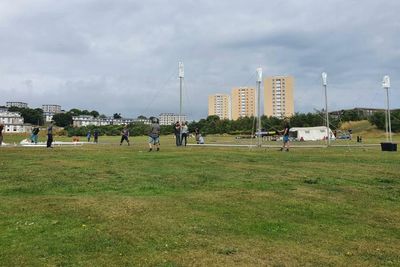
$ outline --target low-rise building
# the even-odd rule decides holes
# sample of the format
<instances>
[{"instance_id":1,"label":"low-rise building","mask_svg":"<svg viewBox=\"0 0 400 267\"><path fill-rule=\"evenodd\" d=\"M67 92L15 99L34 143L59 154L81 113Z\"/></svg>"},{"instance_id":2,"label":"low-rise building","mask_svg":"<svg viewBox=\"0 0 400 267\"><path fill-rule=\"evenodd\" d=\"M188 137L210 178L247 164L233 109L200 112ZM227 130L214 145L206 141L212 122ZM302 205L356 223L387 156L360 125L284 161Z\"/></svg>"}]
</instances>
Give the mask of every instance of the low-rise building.
<instances>
[{"instance_id":1,"label":"low-rise building","mask_svg":"<svg viewBox=\"0 0 400 267\"><path fill-rule=\"evenodd\" d=\"M62 112L61 107L60 105L50 104L44 104L43 106L42 104L43 116L44 117L46 122L48 122L52 121L54 115Z\"/></svg>"},{"instance_id":2,"label":"low-rise building","mask_svg":"<svg viewBox=\"0 0 400 267\"><path fill-rule=\"evenodd\" d=\"M18 102L8 101L10 102L6 102L6 107L10 108L11 107L26 108L28 108L28 104L24 102Z\"/></svg>"},{"instance_id":3,"label":"low-rise building","mask_svg":"<svg viewBox=\"0 0 400 267\"><path fill-rule=\"evenodd\" d=\"M21 133L29 131L31 127L30 125L28 126L24 125L24 120L20 113L16 112L10 112L6 111L4 112L0 112L0 123L5 125L4 126L4 132L9 133Z\"/></svg>"},{"instance_id":4,"label":"low-rise building","mask_svg":"<svg viewBox=\"0 0 400 267\"><path fill-rule=\"evenodd\" d=\"M159 124L162 125L170 125L174 124L178 121L187 121L187 116L182 114L180 117L179 114L171 113L162 113L160 114L159 115Z\"/></svg>"},{"instance_id":5,"label":"low-rise building","mask_svg":"<svg viewBox=\"0 0 400 267\"><path fill-rule=\"evenodd\" d=\"M117 125L121 125L135 123L139 123L137 122L143 123L149 125L151 124L150 120L141 119L121 118L116 119L112 117L101 118L92 116L93 115L82 115L78 116L73 116L73 127L81 127L93 125L96 126Z\"/></svg>"}]
</instances>

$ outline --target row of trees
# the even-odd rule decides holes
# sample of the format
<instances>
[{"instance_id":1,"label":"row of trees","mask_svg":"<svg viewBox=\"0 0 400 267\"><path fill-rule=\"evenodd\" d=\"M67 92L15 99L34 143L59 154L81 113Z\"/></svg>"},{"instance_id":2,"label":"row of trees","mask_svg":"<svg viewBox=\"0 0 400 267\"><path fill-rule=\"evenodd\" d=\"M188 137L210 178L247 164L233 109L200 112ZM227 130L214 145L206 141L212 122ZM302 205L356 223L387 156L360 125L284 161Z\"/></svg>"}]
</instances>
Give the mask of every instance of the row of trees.
<instances>
[{"instance_id":1,"label":"row of trees","mask_svg":"<svg viewBox=\"0 0 400 267\"><path fill-rule=\"evenodd\" d=\"M376 113L375 113L368 119L370 123L374 125L379 129L384 130L386 129L385 122L385 113L383 112L378 112ZM391 112L391 128L393 132L400 132L400 110L396 110Z\"/></svg>"},{"instance_id":2,"label":"row of trees","mask_svg":"<svg viewBox=\"0 0 400 267\"><path fill-rule=\"evenodd\" d=\"M255 128L255 117L247 117L236 120L222 120L217 116L209 116L205 119L202 119L197 122L192 122L188 125L190 131L194 131L195 128L199 128L205 134L221 134L225 133L232 134L249 134L253 132ZM339 127L341 122L350 121L355 121L368 119L372 125L376 125L378 129L385 130L385 114L382 112L375 113L371 116L367 118L356 110L348 110L342 112L338 118L330 118L331 128L335 129ZM290 118L290 127L308 127L324 125L325 123L324 114L318 112L316 113L297 113ZM106 115L100 115L98 111L94 110L91 111L74 108L67 112L56 114L52 117L56 125L62 127L69 127L73 124L72 116L89 115L105 119ZM28 108L10 107L8 111L15 112L19 112L24 119L24 123L29 123L37 125L44 125L43 110L39 108L34 109ZM261 116L262 130L275 130L282 129L285 120L272 117ZM392 129L395 133L400 131L400 110L392 112L391 117L392 125ZM120 132L120 126L104 126L99 128L106 134L116 135ZM131 132L141 134L146 132L146 125L139 123L131 124ZM84 135L84 132L94 127L82 127L82 130L68 130L75 135ZM162 130L169 133L174 131L172 126L167 126ZM112 114L115 119L121 118L121 113ZM137 118L148 119L141 115Z\"/></svg>"},{"instance_id":3,"label":"row of trees","mask_svg":"<svg viewBox=\"0 0 400 267\"><path fill-rule=\"evenodd\" d=\"M66 130L68 136L86 136L90 130L92 134L95 130L99 131L99 135L104 135L113 136L120 135L122 130L125 127L122 125L117 125L95 126L87 126L76 128L78 127L67 127L63 128ZM150 130L150 125L147 125L141 122L133 123L127 126L129 130L131 136L138 136L147 135ZM161 135L165 135L173 133L173 128L172 124L167 126L161 126Z\"/></svg>"},{"instance_id":4,"label":"row of trees","mask_svg":"<svg viewBox=\"0 0 400 267\"><path fill-rule=\"evenodd\" d=\"M198 128L202 134L224 134L249 135L255 133L256 123L256 117L247 117L236 120L222 120L217 116L209 116L205 119L202 119L196 122L194 121L188 124L189 131L193 133L196 128ZM291 127L308 127L324 125L324 115L319 113L312 113L302 114L298 113L290 118L290 121L277 118L262 116L261 121L263 131L281 131L286 123L289 123ZM89 126L77 128L71 127L69 126L65 128L69 136L85 136L88 131L94 131L96 128L100 133L100 135L119 135L124 125L108 125L106 126ZM128 125L131 135L135 136L147 134L150 128L150 126L140 122L136 122ZM172 134L174 130L173 125L166 126L161 126L161 134ZM339 125L340 122L336 119L330 118L331 128L336 129Z\"/></svg>"}]
</instances>

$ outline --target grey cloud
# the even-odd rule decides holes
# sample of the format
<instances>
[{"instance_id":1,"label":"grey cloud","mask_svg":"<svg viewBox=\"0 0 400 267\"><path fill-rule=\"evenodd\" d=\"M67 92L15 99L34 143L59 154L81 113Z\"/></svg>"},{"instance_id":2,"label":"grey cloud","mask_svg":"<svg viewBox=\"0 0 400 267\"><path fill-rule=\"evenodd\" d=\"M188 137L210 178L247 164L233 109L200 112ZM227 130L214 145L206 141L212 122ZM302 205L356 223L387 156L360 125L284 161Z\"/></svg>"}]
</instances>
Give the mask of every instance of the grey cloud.
<instances>
[{"instance_id":1,"label":"grey cloud","mask_svg":"<svg viewBox=\"0 0 400 267\"><path fill-rule=\"evenodd\" d=\"M400 20L397 16L400 3L394 0L385 1L384 5L377 1L314 0L294 1L189 1L123 1L93 0L83 1L73 0L56 2L48 0L18 2L6 0L0 4L0 68L0 86L4 103L10 99L26 101L32 106L53 102L67 109L75 107L98 110L102 113L110 114L120 112L127 116L156 115L161 112L177 112L179 103L179 85L177 77L177 61L184 61L186 69L184 97L184 110L193 120L207 116L207 95L216 92L230 92L233 86L254 86L255 68L262 66L266 75L292 74L296 77L296 111L309 111L322 107L323 99L320 83L320 72L327 71L329 75L330 101L333 108L357 106L382 106L380 86L380 80L384 74L391 74L393 86L399 83L398 73L400 52L399 43ZM399 89L392 92L394 106L400 106Z\"/></svg>"}]
</instances>

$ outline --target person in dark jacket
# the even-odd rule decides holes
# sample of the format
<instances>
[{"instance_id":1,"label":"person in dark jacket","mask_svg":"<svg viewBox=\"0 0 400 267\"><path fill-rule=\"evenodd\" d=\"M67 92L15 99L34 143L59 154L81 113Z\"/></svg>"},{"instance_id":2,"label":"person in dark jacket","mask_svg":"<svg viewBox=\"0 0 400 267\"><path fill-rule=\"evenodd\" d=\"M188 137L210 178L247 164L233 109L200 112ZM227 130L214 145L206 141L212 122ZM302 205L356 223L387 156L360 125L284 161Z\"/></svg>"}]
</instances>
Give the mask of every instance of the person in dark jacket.
<instances>
[{"instance_id":1,"label":"person in dark jacket","mask_svg":"<svg viewBox=\"0 0 400 267\"><path fill-rule=\"evenodd\" d=\"M123 142L125 139L128 144L128 146L130 146L129 137L129 130L126 125L121 132L121 139L120 144L121 146Z\"/></svg>"},{"instance_id":2,"label":"person in dark jacket","mask_svg":"<svg viewBox=\"0 0 400 267\"><path fill-rule=\"evenodd\" d=\"M174 126L174 132L176 140L176 146L181 146L181 126L179 121L177 121Z\"/></svg>"},{"instance_id":3,"label":"person in dark jacket","mask_svg":"<svg viewBox=\"0 0 400 267\"><path fill-rule=\"evenodd\" d=\"M52 148L53 136L53 121L51 121L50 124L47 129L47 148Z\"/></svg>"},{"instance_id":4,"label":"person in dark jacket","mask_svg":"<svg viewBox=\"0 0 400 267\"><path fill-rule=\"evenodd\" d=\"M93 135L94 139L94 143L98 143L99 130L97 129L95 129Z\"/></svg>"},{"instance_id":5,"label":"person in dark jacket","mask_svg":"<svg viewBox=\"0 0 400 267\"><path fill-rule=\"evenodd\" d=\"M149 133L149 151L150 153L153 149L157 149L155 150L158 151L160 150L160 139L159 141L160 131L161 129L159 123L158 124L158 119L154 119Z\"/></svg>"},{"instance_id":6,"label":"person in dark jacket","mask_svg":"<svg viewBox=\"0 0 400 267\"><path fill-rule=\"evenodd\" d=\"M3 134L4 124L0 124L0 147L2 145L3 141Z\"/></svg>"},{"instance_id":7,"label":"person in dark jacket","mask_svg":"<svg viewBox=\"0 0 400 267\"><path fill-rule=\"evenodd\" d=\"M31 142L37 144L38 140L39 127L35 127L32 129Z\"/></svg>"}]
</instances>

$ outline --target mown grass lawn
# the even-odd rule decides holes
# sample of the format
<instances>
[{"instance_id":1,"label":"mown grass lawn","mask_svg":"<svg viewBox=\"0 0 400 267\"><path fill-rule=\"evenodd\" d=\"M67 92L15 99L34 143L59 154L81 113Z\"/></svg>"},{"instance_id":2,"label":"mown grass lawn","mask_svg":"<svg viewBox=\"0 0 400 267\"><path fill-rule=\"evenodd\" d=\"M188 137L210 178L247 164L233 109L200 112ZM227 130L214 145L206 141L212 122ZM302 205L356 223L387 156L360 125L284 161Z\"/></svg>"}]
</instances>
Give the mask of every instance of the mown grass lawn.
<instances>
[{"instance_id":1,"label":"mown grass lawn","mask_svg":"<svg viewBox=\"0 0 400 267\"><path fill-rule=\"evenodd\" d=\"M379 147L358 148L294 149L288 153L270 149L174 147L172 138L163 137L161 151L148 153L144 138L134 138L133 146L118 146L119 138L100 138L105 144L72 147L40 148L0 147L0 266L284 266L304 265L325 266L351 265L356 266L400 266L400 153L380 152Z\"/></svg>"}]
</instances>

